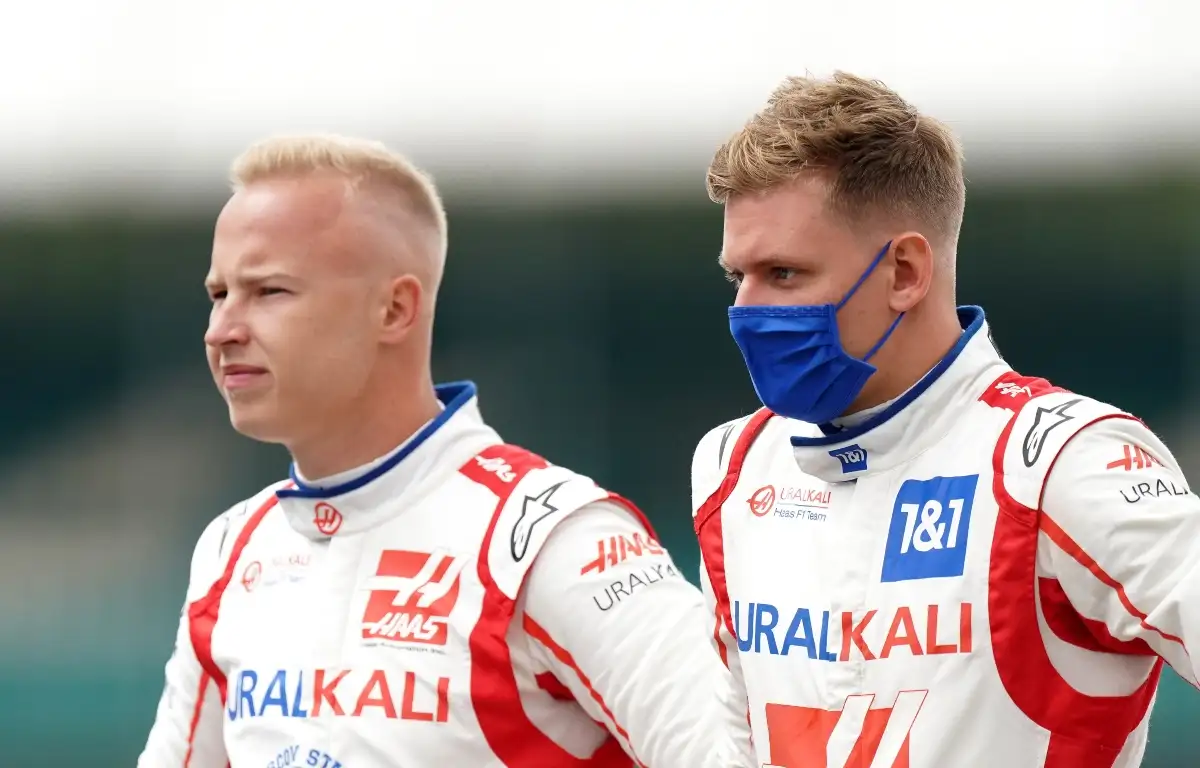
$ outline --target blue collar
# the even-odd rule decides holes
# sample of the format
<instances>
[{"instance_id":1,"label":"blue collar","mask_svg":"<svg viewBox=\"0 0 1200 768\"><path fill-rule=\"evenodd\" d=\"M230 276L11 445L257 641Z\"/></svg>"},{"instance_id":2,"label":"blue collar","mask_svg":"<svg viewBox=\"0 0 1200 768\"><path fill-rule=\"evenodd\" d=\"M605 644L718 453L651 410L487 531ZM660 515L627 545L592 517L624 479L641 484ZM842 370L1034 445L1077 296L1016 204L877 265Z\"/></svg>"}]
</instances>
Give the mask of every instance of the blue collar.
<instances>
[{"instance_id":1,"label":"blue collar","mask_svg":"<svg viewBox=\"0 0 1200 768\"><path fill-rule=\"evenodd\" d=\"M958 316L963 332L957 342L937 364L917 383L885 409L860 423L843 429L830 424L817 425L824 434L819 437L792 436L791 441L794 446L819 446L839 444L851 440L872 430L890 420L919 397L951 367L977 332L984 326L985 316L982 308L975 306L958 307Z\"/></svg>"},{"instance_id":2,"label":"blue collar","mask_svg":"<svg viewBox=\"0 0 1200 768\"><path fill-rule=\"evenodd\" d=\"M441 413L393 452L387 459L368 472L347 482L330 487L320 487L308 485L301 480L294 463L290 466L289 474L295 487L277 491L276 496L280 498L311 498L331 499L361 488L389 472L420 447L461 409L477 395L477 387L471 380L438 385L435 390L444 407Z\"/></svg>"},{"instance_id":3,"label":"blue collar","mask_svg":"<svg viewBox=\"0 0 1200 768\"><path fill-rule=\"evenodd\" d=\"M887 407L859 424L842 429L827 425L819 426L796 421L787 421L794 456L802 471L830 482L842 482L891 468L928 449L961 419L963 409L1008 367L992 345L983 310L975 305L958 308L958 316L964 331L953 347L921 380Z\"/></svg>"},{"instance_id":4,"label":"blue collar","mask_svg":"<svg viewBox=\"0 0 1200 768\"><path fill-rule=\"evenodd\" d=\"M465 381L437 386L437 395L445 407L441 413L379 464L360 476L332 487L316 487L300 481L293 466L291 475L296 487L279 489L275 493L285 518L292 529L313 540L326 540L332 535L354 534L375 528L414 508L415 501L432 488L440 487L467 461L485 447L501 442L500 437L481 418L473 382Z\"/></svg>"}]
</instances>

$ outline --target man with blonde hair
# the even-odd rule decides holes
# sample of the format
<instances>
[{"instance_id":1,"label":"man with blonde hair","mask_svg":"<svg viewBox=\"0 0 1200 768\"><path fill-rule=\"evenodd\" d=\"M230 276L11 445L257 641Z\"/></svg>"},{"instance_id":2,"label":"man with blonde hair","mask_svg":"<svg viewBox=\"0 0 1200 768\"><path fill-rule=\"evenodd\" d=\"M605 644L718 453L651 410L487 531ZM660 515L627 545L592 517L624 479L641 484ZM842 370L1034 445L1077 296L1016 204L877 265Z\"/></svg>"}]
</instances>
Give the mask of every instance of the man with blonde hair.
<instances>
[{"instance_id":1,"label":"man with blonde hair","mask_svg":"<svg viewBox=\"0 0 1200 768\"><path fill-rule=\"evenodd\" d=\"M728 677L707 640L703 596L678 573L636 506L582 476L504 441L482 420L472 382L434 386L430 361L435 301L448 249L445 214L432 181L400 156L375 143L332 137L272 138L249 149L233 166L233 194L217 220L207 287L213 305L205 340L210 369L237 431L254 439L285 445L294 460L289 477L220 515L202 534L194 553L187 597L157 716L138 766L145 768L451 766L692 768L716 759L715 703Z\"/></svg>"},{"instance_id":2,"label":"man with blonde hair","mask_svg":"<svg viewBox=\"0 0 1200 768\"><path fill-rule=\"evenodd\" d=\"M706 178L711 198L724 205L723 268L737 289L729 325L764 409L709 431L693 455L693 505L718 649L733 674L737 694L727 716L740 752L736 765L792 768L1129 768L1141 763L1151 705L1164 661L1193 685L1200 679L1200 505L1169 450L1145 425L1116 408L1014 372L994 349L981 308L955 305L954 263L965 198L961 150L951 131L878 82L838 72L828 79L791 77L775 90L767 105L717 151Z\"/></svg>"}]
</instances>

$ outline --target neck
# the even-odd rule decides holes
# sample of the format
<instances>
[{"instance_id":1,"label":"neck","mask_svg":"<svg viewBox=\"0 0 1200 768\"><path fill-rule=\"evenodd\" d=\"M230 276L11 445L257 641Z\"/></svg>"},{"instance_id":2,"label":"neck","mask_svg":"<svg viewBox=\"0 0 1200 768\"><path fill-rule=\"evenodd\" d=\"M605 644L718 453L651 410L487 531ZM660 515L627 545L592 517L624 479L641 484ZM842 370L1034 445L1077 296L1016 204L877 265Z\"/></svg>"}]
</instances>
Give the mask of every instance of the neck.
<instances>
[{"instance_id":1,"label":"neck","mask_svg":"<svg viewBox=\"0 0 1200 768\"><path fill-rule=\"evenodd\" d=\"M959 322L956 308L951 305L948 311L926 314L911 312L902 320L893 336L880 351L877 371L868 381L862 392L846 412L851 415L897 398L913 386L944 358L961 336L962 328Z\"/></svg>"},{"instance_id":2,"label":"neck","mask_svg":"<svg viewBox=\"0 0 1200 768\"><path fill-rule=\"evenodd\" d=\"M354 469L389 453L409 439L428 422L437 416L441 409L431 378L427 378L418 386L396 388L385 398L375 398L369 406L357 408L353 413L338 417L336 428L327 429L302 442L287 446L299 473L305 478L317 480ZM396 392L405 393L397 398Z\"/></svg>"}]
</instances>

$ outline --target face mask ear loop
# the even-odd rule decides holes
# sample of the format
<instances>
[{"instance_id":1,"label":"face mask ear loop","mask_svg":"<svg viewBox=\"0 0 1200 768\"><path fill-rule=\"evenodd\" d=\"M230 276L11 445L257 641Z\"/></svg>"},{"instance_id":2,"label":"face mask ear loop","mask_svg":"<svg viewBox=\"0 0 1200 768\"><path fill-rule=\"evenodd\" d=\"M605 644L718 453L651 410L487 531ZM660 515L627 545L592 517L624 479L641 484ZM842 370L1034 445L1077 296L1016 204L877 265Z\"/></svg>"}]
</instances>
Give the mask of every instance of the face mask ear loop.
<instances>
[{"instance_id":1,"label":"face mask ear loop","mask_svg":"<svg viewBox=\"0 0 1200 768\"><path fill-rule=\"evenodd\" d=\"M841 309L852 297L888 253L893 241L889 241L874 258L870 264L854 285L852 286L842 299L835 307L835 312Z\"/></svg>"},{"instance_id":2,"label":"face mask ear loop","mask_svg":"<svg viewBox=\"0 0 1200 768\"><path fill-rule=\"evenodd\" d=\"M870 360L886 342L892 334L905 314L902 311L892 323L890 327L874 346L869 351L862 360L866 362Z\"/></svg>"}]
</instances>

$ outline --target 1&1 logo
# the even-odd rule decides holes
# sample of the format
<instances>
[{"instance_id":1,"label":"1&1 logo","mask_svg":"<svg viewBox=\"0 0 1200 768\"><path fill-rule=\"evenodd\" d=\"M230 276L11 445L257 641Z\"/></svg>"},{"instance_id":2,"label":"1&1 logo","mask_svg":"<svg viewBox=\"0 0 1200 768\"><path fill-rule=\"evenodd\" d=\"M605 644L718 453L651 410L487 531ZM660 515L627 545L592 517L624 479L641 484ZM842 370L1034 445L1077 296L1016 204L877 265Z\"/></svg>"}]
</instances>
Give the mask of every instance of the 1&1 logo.
<instances>
[{"instance_id":1,"label":"1&1 logo","mask_svg":"<svg viewBox=\"0 0 1200 768\"><path fill-rule=\"evenodd\" d=\"M842 467L842 474L848 474L868 470L868 452L857 444L853 444L828 452L830 456L839 460Z\"/></svg>"},{"instance_id":2,"label":"1&1 logo","mask_svg":"<svg viewBox=\"0 0 1200 768\"><path fill-rule=\"evenodd\" d=\"M882 569L881 582L895 582L942 577L958 577L964 574L968 537L974 498L979 475L936 477L926 480L907 480L901 485L895 500Z\"/></svg>"}]
</instances>

